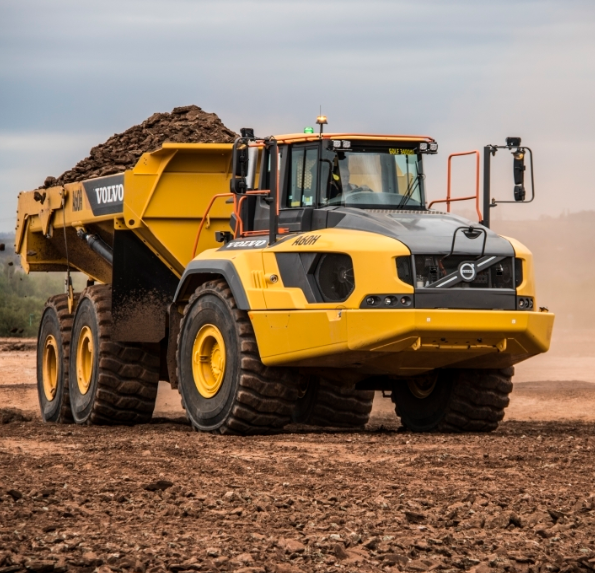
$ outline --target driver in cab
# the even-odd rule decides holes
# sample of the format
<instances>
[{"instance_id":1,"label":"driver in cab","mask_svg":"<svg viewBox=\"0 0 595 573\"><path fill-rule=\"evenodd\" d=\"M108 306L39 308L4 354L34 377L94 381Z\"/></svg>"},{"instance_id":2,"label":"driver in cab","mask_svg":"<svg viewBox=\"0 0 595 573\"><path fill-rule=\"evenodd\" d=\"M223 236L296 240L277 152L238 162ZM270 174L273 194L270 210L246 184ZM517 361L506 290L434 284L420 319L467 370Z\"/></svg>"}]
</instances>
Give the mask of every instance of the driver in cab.
<instances>
[{"instance_id":1,"label":"driver in cab","mask_svg":"<svg viewBox=\"0 0 595 573\"><path fill-rule=\"evenodd\" d=\"M345 153L338 152L335 156L333 161L330 182L330 188L329 199L339 198L344 194L346 196L356 191L361 192L373 192L366 184L360 186L350 183L349 157L345 157Z\"/></svg>"}]
</instances>

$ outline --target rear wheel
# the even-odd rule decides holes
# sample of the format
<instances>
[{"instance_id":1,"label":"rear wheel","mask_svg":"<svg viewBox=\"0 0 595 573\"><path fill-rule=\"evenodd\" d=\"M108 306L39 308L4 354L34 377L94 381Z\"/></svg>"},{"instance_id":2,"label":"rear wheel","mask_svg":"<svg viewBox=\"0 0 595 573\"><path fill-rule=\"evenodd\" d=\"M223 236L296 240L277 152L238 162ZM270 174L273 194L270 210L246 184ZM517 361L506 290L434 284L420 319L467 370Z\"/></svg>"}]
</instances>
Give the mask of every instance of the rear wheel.
<instances>
[{"instance_id":1,"label":"rear wheel","mask_svg":"<svg viewBox=\"0 0 595 573\"><path fill-rule=\"evenodd\" d=\"M70 343L73 318L68 309L68 298L65 294L51 297L46 303L40 324L37 345L37 387L41 413L43 420L47 422L68 423L72 421L69 397L68 376Z\"/></svg>"},{"instance_id":2,"label":"rear wheel","mask_svg":"<svg viewBox=\"0 0 595 573\"><path fill-rule=\"evenodd\" d=\"M356 390L350 387L346 387L335 384L323 378L312 376L307 380L306 385L301 387L301 394L294 410L293 421L297 423L326 427L336 427L361 428L368 423L374 400L374 391Z\"/></svg>"},{"instance_id":3,"label":"rear wheel","mask_svg":"<svg viewBox=\"0 0 595 573\"><path fill-rule=\"evenodd\" d=\"M395 383L393 387L392 398L396 405L396 411L405 427L416 432L434 431L449 432L489 432L495 430L504 416L504 411L509 403L509 395L512 390L513 367L507 369L461 369L436 371Z\"/></svg>"},{"instance_id":4,"label":"rear wheel","mask_svg":"<svg viewBox=\"0 0 595 573\"><path fill-rule=\"evenodd\" d=\"M177 356L179 389L186 412L193 426L198 430L215 431L224 434L252 434L265 433L280 429L290 422L294 404L298 396L299 373L293 369L267 367L261 363L251 322L246 312L239 310L226 281L216 280L200 286L190 299L181 322Z\"/></svg>"},{"instance_id":5,"label":"rear wheel","mask_svg":"<svg viewBox=\"0 0 595 573\"><path fill-rule=\"evenodd\" d=\"M151 419L155 404L159 379L159 355L145 345L133 343L122 343L111 340L112 321L111 316L111 285L98 285L87 288L82 294L74 319L69 383L71 407L74 420L80 424L127 424L146 423Z\"/></svg>"}]
</instances>

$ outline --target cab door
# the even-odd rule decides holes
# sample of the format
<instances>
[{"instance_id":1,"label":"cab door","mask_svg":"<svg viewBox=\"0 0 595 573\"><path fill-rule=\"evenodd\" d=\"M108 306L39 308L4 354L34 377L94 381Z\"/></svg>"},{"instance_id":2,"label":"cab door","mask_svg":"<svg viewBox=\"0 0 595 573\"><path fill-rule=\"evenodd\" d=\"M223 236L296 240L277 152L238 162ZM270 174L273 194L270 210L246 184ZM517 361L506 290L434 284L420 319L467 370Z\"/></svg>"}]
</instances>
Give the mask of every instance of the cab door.
<instances>
[{"instance_id":1,"label":"cab door","mask_svg":"<svg viewBox=\"0 0 595 573\"><path fill-rule=\"evenodd\" d=\"M319 172L320 167L319 156L319 143L309 143L307 144L295 144L287 148L284 156L284 160L281 169L281 185L279 223L279 227L287 232L302 232L311 230L314 209L318 206Z\"/></svg>"}]
</instances>

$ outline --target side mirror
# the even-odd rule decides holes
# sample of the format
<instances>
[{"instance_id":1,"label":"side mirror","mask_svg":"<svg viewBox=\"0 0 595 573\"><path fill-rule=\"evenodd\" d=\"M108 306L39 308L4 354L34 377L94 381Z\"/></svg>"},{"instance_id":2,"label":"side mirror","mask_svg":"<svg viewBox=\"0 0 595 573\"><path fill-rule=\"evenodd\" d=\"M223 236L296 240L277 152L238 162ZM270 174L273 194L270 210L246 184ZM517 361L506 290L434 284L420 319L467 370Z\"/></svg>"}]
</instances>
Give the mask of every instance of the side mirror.
<instances>
[{"instance_id":1,"label":"side mirror","mask_svg":"<svg viewBox=\"0 0 595 573\"><path fill-rule=\"evenodd\" d=\"M533 201L535 197L535 190L533 160L533 153L530 147L525 146L521 147L521 137L506 137L506 146L490 145L484 146L484 166L483 219L482 224L489 229L490 225L490 209L500 204L520 202L525 203L529 203ZM490 170L491 158L496 155L498 149L506 149L512 153L513 159L514 195L512 200L497 200L491 197L490 188ZM525 157L527 153L530 169L530 195L527 199L524 183L525 169Z\"/></svg>"},{"instance_id":2,"label":"side mirror","mask_svg":"<svg viewBox=\"0 0 595 573\"><path fill-rule=\"evenodd\" d=\"M248 171L249 158L248 149L248 140L244 138L238 138L234 143L232 165L232 177L230 181L230 189L232 193L239 194L245 193L247 187L246 178Z\"/></svg>"},{"instance_id":3,"label":"side mirror","mask_svg":"<svg viewBox=\"0 0 595 573\"><path fill-rule=\"evenodd\" d=\"M514 200L517 202L525 201L526 194L524 184L524 174L526 167L524 162L525 154L524 149L520 148L513 152L514 161L513 159L513 173L515 186L514 187Z\"/></svg>"}]
</instances>

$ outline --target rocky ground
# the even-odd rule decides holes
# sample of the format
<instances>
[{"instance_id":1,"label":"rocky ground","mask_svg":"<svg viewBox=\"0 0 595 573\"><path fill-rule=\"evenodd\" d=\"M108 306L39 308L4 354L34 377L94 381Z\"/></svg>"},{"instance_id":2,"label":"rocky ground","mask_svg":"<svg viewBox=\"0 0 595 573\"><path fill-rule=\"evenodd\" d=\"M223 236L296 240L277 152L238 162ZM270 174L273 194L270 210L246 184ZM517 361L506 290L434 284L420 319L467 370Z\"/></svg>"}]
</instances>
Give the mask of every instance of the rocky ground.
<instances>
[{"instance_id":1,"label":"rocky ground","mask_svg":"<svg viewBox=\"0 0 595 573\"><path fill-rule=\"evenodd\" d=\"M595 570L595 386L590 379L579 382L535 382L521 366L508 417L496 433L485 435L418 435L402 432L388 400L379 398L369 426L362 432L322 431L296 426L274 436L238 438L192 432L181 415L178 396L161 388L157 413L151 424L129 428L42 425L36 410L34 354L25 340L23 350L13 350L17 340L5 341L0 352L0 572L169 572L197 571L255 573L371 572L375 571L574 572ZM565 371L575 380L592 358L588 355L574 357ZM562 367L555 355L544 367L552 373Z\"/></svg>"},{"instance_id":2,"label":"rocky ground","mask_svg":"<svg viewBox=\"0 0 595 573\"><path fill-rule=\"evenodd\" d=\"M295 428L293 432L267 437L236 438L195 433L181 420L156 419L154 424L129 428L109 428L43 425L40 421L13 421L0 428L0 571L127 571L146 572L169 571L309 572L322 571L595 571L595 490L593 482L594 424L570 423L507 422L493 435L415 435L398 431L398 424L380 427L377 423L364 432L322 433Z\"/></svg>"}]
</instances>

